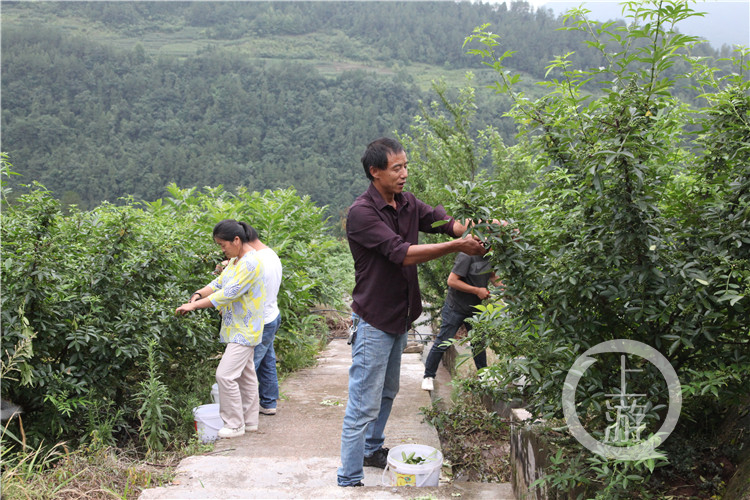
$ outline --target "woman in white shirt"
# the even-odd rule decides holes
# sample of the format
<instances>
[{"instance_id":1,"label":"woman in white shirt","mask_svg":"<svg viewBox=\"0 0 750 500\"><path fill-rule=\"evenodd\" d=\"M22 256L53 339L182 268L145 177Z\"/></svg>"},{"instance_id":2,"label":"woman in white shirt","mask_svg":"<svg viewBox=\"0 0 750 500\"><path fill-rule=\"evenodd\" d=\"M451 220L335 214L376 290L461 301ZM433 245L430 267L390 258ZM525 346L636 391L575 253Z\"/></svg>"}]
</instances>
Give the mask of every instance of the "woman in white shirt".
<instances>
[{"instance_id":1,"label":"woman in white shirt","mask_svg":"<svg viewBox=\"0 0 750 500\"><path fill-rule=\"evenodd\" d=\"M261 343L255 349L254 357L255 369L257 374L260 403L260 413L266 415L275 415L277 410L277 402L279 395L274 339L281 322L281 318L277 300L278 293L282 279L282 265L278 255L258 238L256 233L256 238L250 241L250 245L256 252L257 257L263 265L266 296L264 311L264 326Z\"/></svg>"}]
</instances>

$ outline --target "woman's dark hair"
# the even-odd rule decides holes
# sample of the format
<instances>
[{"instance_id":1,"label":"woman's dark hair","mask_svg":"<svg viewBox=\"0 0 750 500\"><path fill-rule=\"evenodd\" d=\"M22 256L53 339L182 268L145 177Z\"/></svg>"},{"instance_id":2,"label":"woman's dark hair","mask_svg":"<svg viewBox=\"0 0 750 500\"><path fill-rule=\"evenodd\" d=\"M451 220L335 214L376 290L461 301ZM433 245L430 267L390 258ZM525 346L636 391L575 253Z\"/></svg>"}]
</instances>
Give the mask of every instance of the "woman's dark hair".
<instances>
[{"instance_id":1,"label":"woman's dark hair","mask_svg":"<svg viewBox=\"0 0 750 500\"><path fill-rule=\"evenodd\" d=\"M361 161L367 178L372 181L373 177L370 172L370 167L373 166L381 170L385 170L388 165L388 154L396 154L404 151L403 147L397 140L384 137L371 142L367 147L361 158Z\"/></svg>"},{"instance_id":2,"label":"woman's dark hair","mask_svg":"<svg viewBox=\"0 0 750 500\"><path fill-rule=\"evenodd\" d=\"M235 237L239 237L242 243L254 241L258 239L258 233L253 227L244 222L240 222L232 219L226 219L216 224L213 230L213 238L233 242Z\"/></svg>"}]
</instances>

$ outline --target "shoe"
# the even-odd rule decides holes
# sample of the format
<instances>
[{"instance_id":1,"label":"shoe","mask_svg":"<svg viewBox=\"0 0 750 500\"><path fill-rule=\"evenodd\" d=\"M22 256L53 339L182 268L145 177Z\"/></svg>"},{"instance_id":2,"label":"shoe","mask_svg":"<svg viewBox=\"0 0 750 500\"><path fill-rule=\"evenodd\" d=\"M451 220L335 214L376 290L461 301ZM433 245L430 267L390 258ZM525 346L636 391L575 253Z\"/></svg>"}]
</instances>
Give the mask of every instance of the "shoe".
<instances>
[{"instance_id":1,"label":"shoe","mask_svg":"<svg viewBox=\"0 0 750 500\"><path fill-rule=\"evenodd\" d=\"M245 431L245 426L243 425L237 428L229 428L225 426L221 428L218 432L218 436L221 438L231 438L238 437L244 435Z\"/></svg>"},{"instance_id":2,"label":"shoe","mask_svg":"<svg viewBox=\"0 0 750 500\"><path fill-rule=\"evenodd\" d=\"M389 448L382 447L375 452L369 457L365 456L363 464L365 466L376 467L384 470L387 464L387 459Z\"/></svg>"},{"instance_id":3,"label":"shoe","mask_svg":"<svg viewBox=\"0 0 750 500\"><path fill-rule=\"evenodd\" d=\"M260 407L259 412L260 414L267 415L274 415L278 412L276 408L268 408Z\"/></svg>"},{"instance_id":4,"label":"shoe","mask_svg":"<svg viewBox=\"0 0 750 500\"><path fill-rule=\"evenodd\" d=\"M338 485L341 487L362 487L365 485L360 481L358 482L353 484L345 485Z\"/></svg>"},{"instance_id":5,"label":"shoe","mask_svg":"<svg viewBox=\"0 0 750 500\"><path fill-rule=\"evenodd\" d=\"M426 391L433 391L434 389L434 378L430 377L424 377L422 383L422 389Z\"/></svg>"},{"instance_id":6,"label":"shoe","mask_svg":"<svg viewBox=\"0 0 750 500\"><path fill-rule=\"evenodd\" d=\"M246 423L244 430L245 433L250 432L257 431L258 429L258 425L247 425Z\"/></svg>"}]
</instances>

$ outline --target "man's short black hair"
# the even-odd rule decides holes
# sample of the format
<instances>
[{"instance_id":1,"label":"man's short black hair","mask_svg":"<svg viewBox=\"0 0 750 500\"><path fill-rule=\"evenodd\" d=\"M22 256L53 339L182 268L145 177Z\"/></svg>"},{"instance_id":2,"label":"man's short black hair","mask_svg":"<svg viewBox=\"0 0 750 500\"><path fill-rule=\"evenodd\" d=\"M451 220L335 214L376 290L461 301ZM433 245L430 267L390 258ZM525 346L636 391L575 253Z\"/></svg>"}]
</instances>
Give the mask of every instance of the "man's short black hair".
<instances>
[{"instance_id":1,"label":"man's short black hair","mask_svg":"<svg viewBox=\"0 0 750 500\"><path fill-rule=\"evenodd\" d=\"M391 138L383 137L371 142L367 147L361 159L365 173L368 179L372 181L374 179L370 172L370 167L373 166L381 170L386 170L388 163L388 154L394 154L401 153L404 149L400 142Z\"/></svg>"}]
</instances>

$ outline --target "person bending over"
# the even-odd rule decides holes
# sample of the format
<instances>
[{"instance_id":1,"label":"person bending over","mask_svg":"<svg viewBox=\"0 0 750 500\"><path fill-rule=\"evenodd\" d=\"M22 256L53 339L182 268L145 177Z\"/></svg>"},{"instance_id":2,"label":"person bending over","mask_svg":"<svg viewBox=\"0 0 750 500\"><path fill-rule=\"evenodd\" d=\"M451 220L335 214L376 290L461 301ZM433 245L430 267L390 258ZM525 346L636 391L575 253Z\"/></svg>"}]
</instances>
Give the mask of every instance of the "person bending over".
<instances>
[{"instance_id":1,"label":"person bending over","mask_svg":"<svg viewBox=\"0 0 750 500\"><path fill-rule=\"evenodd\" d=\"M222 316L220 339L226 346L216 372L216 379L219 389L220 415L224 423L217 435L222 438L233 438L258 429L259 411L258 385L253 358L254 348L260 343L264 325L263 310L266 294L263 279L264 269L250 244L251 228L246 223L233 220L223 220L214 227L213 238L229 260L220 275L209 284L194 293L187 302L176 309L176 315L184 315L193 310L207 308L218 308Z\"/></svg>"},{"instance_id":2,"label":"person bending over","mask_svg":"<svg viewBox=\"0 0 750 500\"><path fill-rule=\"evenodd\" d=\"M422 389L429 391L434 390L434 380L440 362L444 353L450 345L449 340L453 338L462 324L469 332L471 325L465 321L476 312L475 306L479 304L490 295L488 285L491 279L495 286L499 286L500 282L491 270L489 260L483 256L471 256L460 252L455 258L454 265L447 280L448 290L444 305L441 312L441 328L426 359ZM487 367L486 354L484 346L472 344L472 354L477 370Z\"/></svg>"}]
</instances>

